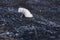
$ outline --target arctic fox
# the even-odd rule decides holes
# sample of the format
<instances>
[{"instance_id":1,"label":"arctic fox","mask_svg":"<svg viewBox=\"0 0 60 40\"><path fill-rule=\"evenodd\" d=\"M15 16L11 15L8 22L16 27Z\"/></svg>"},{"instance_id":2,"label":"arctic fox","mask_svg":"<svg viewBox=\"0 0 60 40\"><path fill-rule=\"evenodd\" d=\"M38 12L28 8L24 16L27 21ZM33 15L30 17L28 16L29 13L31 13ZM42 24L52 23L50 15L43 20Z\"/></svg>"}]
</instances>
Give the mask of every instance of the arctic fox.
<instances>
[{"instance_id":1,"label":"arctic fox","mask_svg":"<svg viewBox=\"0 0 60 40\"><path fill-rule=\"evenodd\" d=\"M33 16L29 10L25 8L20 8L22 7L18 8L18 12L21 13L23 13L25 17L33 17Z\"/></svg>"}]
</instances>

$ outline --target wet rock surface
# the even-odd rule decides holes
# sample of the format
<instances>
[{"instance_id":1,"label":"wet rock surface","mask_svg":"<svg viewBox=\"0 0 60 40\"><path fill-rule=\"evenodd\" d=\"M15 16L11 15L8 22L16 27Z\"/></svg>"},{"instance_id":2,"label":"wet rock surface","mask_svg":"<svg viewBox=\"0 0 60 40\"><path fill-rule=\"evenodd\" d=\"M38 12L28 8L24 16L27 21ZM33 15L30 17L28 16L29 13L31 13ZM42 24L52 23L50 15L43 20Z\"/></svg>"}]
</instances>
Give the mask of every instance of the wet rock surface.
<instances>
[{"instance_id":1,"label":"wet rock surface","mask_svg":"<svg viewBox=\"0 0 60 40\"><path fill-rule=\"evenodd\" d=\"M17 0L16 1L14 0L0 0L0 40L60 40L60 0L31 0L23 1L19 0L17 3ZM28 9L29 9L34 16L33 18L25 18L23 14L19 14L17 11L17 10L19 6L27 8ZM16 2L17 4L15 4ZM19 5L17 6L15 5Z\"/></svg>"}]
</instances>

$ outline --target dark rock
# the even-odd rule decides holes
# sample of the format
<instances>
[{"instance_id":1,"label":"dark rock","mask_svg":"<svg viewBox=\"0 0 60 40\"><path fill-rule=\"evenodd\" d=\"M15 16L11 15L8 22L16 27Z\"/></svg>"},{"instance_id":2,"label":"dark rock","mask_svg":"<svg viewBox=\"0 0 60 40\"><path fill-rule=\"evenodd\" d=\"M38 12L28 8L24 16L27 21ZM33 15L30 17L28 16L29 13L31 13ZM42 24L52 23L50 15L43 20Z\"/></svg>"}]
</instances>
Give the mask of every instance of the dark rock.
<instances>
[{"instance_id":1,"label":"dark rock","mask_svg":"<svg viewBox=\"0 0 60 40\"><path fill-rule=\"evenodd\" d=\"M22 4L26 2L26 0L0 0L0 5L7 6L16 6L20 4Z\"/></svg>"},{"instance_id":2,"label":"dark rock","mask_svg":"<svg viewBox=\"0 0 60 40\"><path fill-rule=\"evenodd\" d=\"M3 31L0 31L0 37L1 37L5 39L8 37L12 39L10 40L14 39L15 40L60 40L60 1L58 0L0 0L0 29ZM17 7L21 7L19 6L24 7L30 10L31 12L34 16L34 18L26 18L21 15L23 14L18 14L17 9L19 8ZM9 32L9 34L6 34L6 32Z\"/></svg>"}]
</instances>

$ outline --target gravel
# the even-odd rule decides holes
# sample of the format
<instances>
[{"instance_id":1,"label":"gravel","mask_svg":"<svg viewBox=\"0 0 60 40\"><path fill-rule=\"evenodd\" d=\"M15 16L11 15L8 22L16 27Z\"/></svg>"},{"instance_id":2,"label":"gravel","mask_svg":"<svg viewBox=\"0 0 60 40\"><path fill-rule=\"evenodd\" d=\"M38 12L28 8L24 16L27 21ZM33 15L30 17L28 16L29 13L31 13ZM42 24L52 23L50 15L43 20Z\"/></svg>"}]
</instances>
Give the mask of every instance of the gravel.
<instances>
[{"instance_id":1,"label":"gravel","mask_svg":"<svg viewBox=\"0 0 60 40\"><path fill-rule=\"evenodd\" d=\"M60 0L29 0L23 1L25 0L21 1L23 0L0 0L0 40L60 40L60 10L59 12L60 8ZM23 14L19 14L17 11L17 10L19 7L23 7L29 9L33 15L35 17L31 18L25 18Z\"/></svg>"}]
</instances>

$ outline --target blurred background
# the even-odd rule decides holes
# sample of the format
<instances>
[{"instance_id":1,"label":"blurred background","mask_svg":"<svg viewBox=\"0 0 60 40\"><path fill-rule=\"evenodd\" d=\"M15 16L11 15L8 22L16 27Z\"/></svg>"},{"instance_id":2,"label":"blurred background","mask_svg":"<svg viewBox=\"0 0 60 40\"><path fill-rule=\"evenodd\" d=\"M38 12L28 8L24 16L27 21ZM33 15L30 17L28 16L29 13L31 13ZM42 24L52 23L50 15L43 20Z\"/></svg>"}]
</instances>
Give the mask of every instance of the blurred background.
<instances>
[{"instance_id":1,"label":"blurred background","mask_svg":"<svg viewBox=\"0 0 60 40\"><path fill-rule=\"evenodd\" d=\"M0 0L0 40L60 40L60 0ZM25 18L24 15L20 14L17 13L19 12L16 12L19 7L23 7L29 9L27 10L31 10L30 11L33 15L35 17L31 18ZM10 10L12 11L9 11Z\"/></svg>"}]
</instances>

